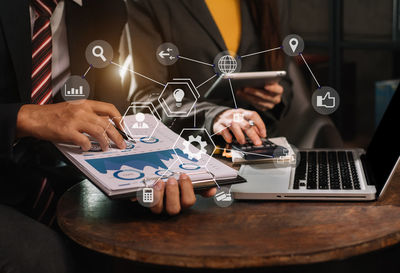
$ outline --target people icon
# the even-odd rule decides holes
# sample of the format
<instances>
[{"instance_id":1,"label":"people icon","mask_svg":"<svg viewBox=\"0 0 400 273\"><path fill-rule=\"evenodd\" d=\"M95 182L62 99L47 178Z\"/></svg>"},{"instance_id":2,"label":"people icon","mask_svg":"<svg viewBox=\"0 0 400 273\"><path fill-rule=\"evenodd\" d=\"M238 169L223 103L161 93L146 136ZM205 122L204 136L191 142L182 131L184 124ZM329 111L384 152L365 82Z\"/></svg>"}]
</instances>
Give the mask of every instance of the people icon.
<instances>
[{"instance_id":1,"label":"people icon","mask_svg":"<svg viewBox=\"0 0 400 273\"><path fill-rule=\"evenodd\" d=\"M136 122L133 124L132 128L139 129L145 129L149 128L148 124L144 122L145 118L145 115L142 113L137 113L136 115L135 113L135 118Z\"/></svg>"}]
</instances>

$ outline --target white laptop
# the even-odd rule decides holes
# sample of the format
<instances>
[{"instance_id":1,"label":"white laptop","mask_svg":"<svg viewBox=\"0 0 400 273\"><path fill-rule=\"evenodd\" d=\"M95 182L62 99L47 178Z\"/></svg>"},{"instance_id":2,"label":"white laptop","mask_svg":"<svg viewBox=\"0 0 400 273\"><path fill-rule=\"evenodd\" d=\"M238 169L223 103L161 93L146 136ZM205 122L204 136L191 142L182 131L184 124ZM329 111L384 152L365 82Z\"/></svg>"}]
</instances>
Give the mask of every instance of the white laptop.
<instances>
[{"instance_id":1,"label":"white laptop","mask_svg":"<svg viewBox=\"0 0 400 273\"><path fill-rule=\"evenodd\" d=\"M400 132L399 127L400 107L400 86L393 97L380 123L366 152L361 149L319 149L299 150L300 159L297 164L279 166L268 164L242 165L239 174L249 182L232 186L231 193L235 199L256 199L265 200L269 199L280 200L344 200L361 201L374 200L383 195L396 168L400 163Z\"/></svg>"}]
</instances>

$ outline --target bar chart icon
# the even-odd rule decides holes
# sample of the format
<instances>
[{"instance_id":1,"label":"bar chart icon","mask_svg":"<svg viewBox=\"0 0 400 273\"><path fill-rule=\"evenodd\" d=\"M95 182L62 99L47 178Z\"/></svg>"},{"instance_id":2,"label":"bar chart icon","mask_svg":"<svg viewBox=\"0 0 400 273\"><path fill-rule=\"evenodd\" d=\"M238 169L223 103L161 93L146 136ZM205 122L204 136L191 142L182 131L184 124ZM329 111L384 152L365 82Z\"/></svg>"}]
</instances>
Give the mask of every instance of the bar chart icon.
<instances>
[{"instance_id":1,"label":"bar chart icon","mask_svg":"<svg viewBox=\"0 0 400 273\"><path fill-rule=\"evenodd\" d=\"M78 103L88 98L89 97L90 89L89 83L82 76L76 75L71 75L67 80L64 84L65 85L61 88L60 92L64 100Z\"/></svg>"},{"instance_id":2,"label":"bar chart icon","mask_svg":"<svg viewBox=\"0 0 400 273\"><path fill-rule=\"evenodd\" d=\"M86 95L83 92L83 85L79 86L79 88L75 88L71 87L71 89L67 90L67 86L65 83L64 88L65 93L64 95L68 97L68 96L79 97L83 97Z\"/></svg>"}]
</instances>

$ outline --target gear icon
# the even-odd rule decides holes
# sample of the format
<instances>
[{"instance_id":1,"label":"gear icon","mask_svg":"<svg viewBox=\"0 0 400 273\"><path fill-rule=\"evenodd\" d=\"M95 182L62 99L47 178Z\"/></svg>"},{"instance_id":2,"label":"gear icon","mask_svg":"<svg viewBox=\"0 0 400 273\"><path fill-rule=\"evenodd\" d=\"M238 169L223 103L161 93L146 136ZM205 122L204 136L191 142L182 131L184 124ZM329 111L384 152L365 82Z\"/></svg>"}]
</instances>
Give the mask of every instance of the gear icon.
<instances>
[{"instance_id":1,"label":"gear icon","mask_svg":"<svg viewBox=\"0 0 400 273\"><path fill-rule=\"evenodd\" d=\"M196 158L194 159L200 160L202 154L206 154L207 152L205 148L207 146L207 142L202 140L201 136L199 136L199 135L195 137L192 135L190 135L188 141L185 140L183 143L184 147L183 151L187 156L188 154L188 158L191 159ZM189 146L191 143L193 146L193 143L197 143L200 147L200 149L198 152L194 153L190 151Z\"/></svg>"}]
</instances>

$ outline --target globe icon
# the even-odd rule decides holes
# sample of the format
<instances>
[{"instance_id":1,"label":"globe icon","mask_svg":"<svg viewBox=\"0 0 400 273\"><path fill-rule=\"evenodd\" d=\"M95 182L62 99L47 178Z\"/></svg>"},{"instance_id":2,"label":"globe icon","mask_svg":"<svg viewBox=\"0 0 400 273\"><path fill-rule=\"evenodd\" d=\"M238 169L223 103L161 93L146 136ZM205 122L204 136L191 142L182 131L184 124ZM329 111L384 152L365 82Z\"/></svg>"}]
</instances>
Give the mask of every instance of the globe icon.
<instances>
[{"instance_id":1,"label":"globe icon","mask_svg":"<svg viewBox=\"0 0 400 273\"><path fill-rule=\"evenodd\" d=\"M235 58L229 55L223 55L218 61L218 67L220 71L224 74L229 74L235 72L235 71L237 67L237 62Z\"/></svg>"}]
</instances>

